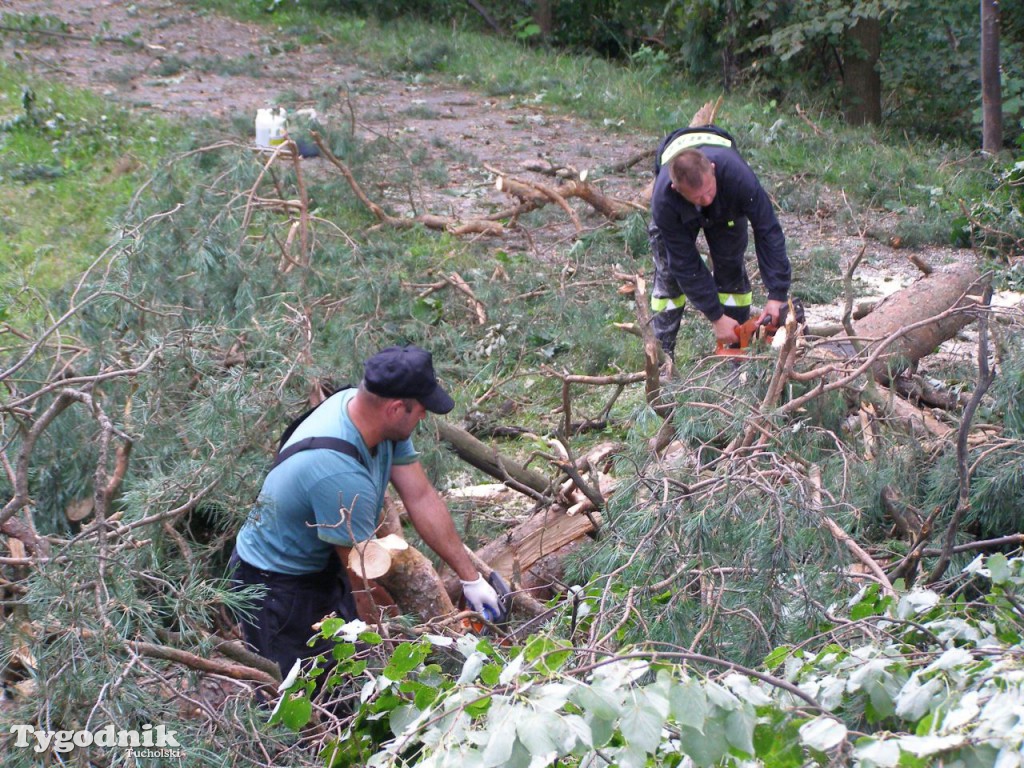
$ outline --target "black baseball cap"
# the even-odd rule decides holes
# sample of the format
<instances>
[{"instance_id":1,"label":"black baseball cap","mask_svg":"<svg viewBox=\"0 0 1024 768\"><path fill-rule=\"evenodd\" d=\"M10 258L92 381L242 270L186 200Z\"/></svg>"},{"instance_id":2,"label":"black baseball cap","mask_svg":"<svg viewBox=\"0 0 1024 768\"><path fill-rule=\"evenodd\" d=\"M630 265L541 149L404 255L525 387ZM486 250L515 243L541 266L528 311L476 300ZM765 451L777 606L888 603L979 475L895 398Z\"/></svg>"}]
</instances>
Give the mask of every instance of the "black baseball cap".
<instances>
[{"instance_id":1,"label":"black baseball cap","mask_svg":"<svg viewBox=\"0 0 1024 768\"><path fill-rule=\"evenodd\" d=\"M439 384L433 369L431 353L415 346L393 346L380 351L364 362L364 380L367 391L382 397L400 399L414 399L421 403L428 411L439 414L446 414L454 408L455 402Z\"/></svg>"}]
</instances>

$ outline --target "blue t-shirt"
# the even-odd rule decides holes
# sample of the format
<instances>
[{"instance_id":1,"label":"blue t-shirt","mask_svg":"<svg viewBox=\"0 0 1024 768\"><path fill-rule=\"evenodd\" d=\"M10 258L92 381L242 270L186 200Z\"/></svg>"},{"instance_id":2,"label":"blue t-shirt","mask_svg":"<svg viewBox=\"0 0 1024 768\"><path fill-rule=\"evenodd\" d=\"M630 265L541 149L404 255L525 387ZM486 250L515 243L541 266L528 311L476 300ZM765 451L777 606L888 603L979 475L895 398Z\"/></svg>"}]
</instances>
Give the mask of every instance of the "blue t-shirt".
<instances>
[{"instance_id":1,"label":"blue t-shirt","mask_svg":"<svg viewBox=\"0 0 1024 768\"><path fill-rule=\"evenodd\" d=\"M327 448L300 451L269 471L256 503L236 539L236 550L242 559L256 568L284 574L305 574L319 572L325 568L334 546L351 546L372 537L378 524L393 464L411 464L419 459L410 439L394 442L385 440L371 453L348 415L348 405L358 390L346 389L332 396L312 412L290 436L286 446L308 437L338 437L355 445L366 466L349 456Z\"/></svg>"}]
</instances>

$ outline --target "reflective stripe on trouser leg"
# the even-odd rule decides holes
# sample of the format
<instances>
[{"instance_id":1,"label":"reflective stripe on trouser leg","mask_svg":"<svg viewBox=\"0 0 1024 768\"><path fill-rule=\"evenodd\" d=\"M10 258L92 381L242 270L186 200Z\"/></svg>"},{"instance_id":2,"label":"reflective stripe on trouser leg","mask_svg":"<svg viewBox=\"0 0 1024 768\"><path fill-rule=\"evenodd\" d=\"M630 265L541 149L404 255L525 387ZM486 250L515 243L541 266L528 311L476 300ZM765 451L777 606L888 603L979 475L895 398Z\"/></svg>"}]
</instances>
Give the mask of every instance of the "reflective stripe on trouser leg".
<instances>
[{"instance_id":1,"label":"reflective stripe on trouser leg","mask_svg":"<svg viewBox=\"0 0 1024 768\"><path fill-rule=\"evenodd\" d=\"M685 296L667 297L658 297L652 295L650 302L651 309L656 313L673 309L684 309L686 302Z\"/></svg>"},{"instance_id":2,"label":"reflective stripe on trouser leg","mask_svg":"<svg viewBox=\"0 0 1024 768\"><path fill-rule=\"evenodd\" d=\"M658 228L651 223L649 230L649 239L654 265L654 272L651 299L651 308L654 313L650 324L655 336L666 353L671 356L674 352L676 340L686 300L682 289L668 271L668 254Z\"/></svg>"},{"instance_id":3,"label":"reflective stripe on trouser leg","mask_svg":"<svg viewBox=\"0 0 1024 768\"><path fill-rule=\"evenodd\" d=\"M713 276L719 295L719 300L725 314L739 322L744 322L749 318L752 301L751 284L745 266L745 255L748 243L748 219L738 216L735 220L705 227L704 232L714 263Z\"/></svg>"},{"instance_id":4,"label":"reflective stripe on trouser leg","mask_svg":"<svg viewBox=\"0 0 1024 768\"><path fill-rule=\"evenodd\" d=\"M725 307L750 307L752 304L752 292L738 293L728 293L720 292L718 295L720 303Z\"/></svg>"},{"instance_id":5,"label":"reflective stripe on trouser leg","mask_svg":"<svg viewBox=\"0 0 1024 768\"><path fill-rule=\"evenodd\" d=\"M739 294L719 293L719 300L722 305L724 314L741 323L745 322L749 318L752 302L752 292Z\"/></svg>"}]
</instances>

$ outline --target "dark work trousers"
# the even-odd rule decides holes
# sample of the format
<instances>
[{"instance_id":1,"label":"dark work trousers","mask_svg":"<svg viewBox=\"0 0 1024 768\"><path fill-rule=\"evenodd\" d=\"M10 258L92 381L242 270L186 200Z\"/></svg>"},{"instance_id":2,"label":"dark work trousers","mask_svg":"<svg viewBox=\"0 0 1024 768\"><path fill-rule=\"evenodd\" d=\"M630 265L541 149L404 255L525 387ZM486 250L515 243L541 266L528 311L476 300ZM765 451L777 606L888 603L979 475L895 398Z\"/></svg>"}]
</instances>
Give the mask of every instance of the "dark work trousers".
<instances>
[{"instance_id":1,"label":"dark work trousers","mask_svg":"<svg viewBox=\"0 0 1024 768\"><path fill-rule=\"evenodd\" d=\"M728 306L721 295L726 294L745 296L751 292L751 284L745 266L745 253L748 242L748 219L741 218L734 221L732 227L724 224L707 226L703 230L711 254L709 267L722 301L724 314L742 323L750 317L750 306ZM654 265L654 275L652 298L673 300L678 306L655 312L652 318L652 329L663 349L670 357L674 355L676 340L684 310L685 290L668 271L669 254L658 229L652 224L649 229L649 239Z\"/></svg>"},{"instance_id":2,"label":"dark work trousers","mask_svg":"<svg viewBox=\"0 0 1024 768\"><path fill-rule=\"evenodd\" d=\"M289 673L296 659L325 654L330 663L334 642L320 638L311 648L307 643L315 633L311 626L333 612L340 618L351 620L357 617L354 597L337 555L333 553L326 569L318 573L299 575L280 574L255 568L233 552L229 562L228 573L235 590L252 585L266 585L268 592L251 607L249 615L238 616L245 640L259 654L277 663L283 677Z\"/></svg>"}]
</instances>

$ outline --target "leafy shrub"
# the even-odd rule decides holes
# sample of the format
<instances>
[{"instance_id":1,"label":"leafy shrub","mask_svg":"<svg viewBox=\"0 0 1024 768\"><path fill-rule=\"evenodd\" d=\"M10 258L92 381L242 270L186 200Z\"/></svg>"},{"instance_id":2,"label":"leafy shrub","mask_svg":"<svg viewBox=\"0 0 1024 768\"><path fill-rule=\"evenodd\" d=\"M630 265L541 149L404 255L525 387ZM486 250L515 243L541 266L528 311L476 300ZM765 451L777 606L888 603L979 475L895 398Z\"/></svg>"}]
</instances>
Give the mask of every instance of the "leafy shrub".
<instances>
[{"instance_id":1,"label":"leafy shrub","mask_svg":"<svg viewBox=\"0 0 1024 768\"><path fill-rule=\"evenodd\" d=\"M596 757L624 767L687 761L696 766L732 765L737 759L758 766L847 764L861 768L889 765L1013 765L1024 744L1018 711L1024 698L1019 652L1024 633L1018 602L1024 589L1024 560L996 555L975 560L965 571L982 593L975 602L951 601L925 589L887 596L875 585L865 588L836 619L842 625L810 644L776 647L755 670L672 647L626 646L615 652L575 647L550 635L531 636L519 646L504 647L471 635L456 640L435 634L389 647L361 622L324 621L319 634L336 642L333 670L320 660L309 675L295 671L284 683L272 719L299 731L312 720L314 680L324 678L327 692L361 698L359 713L336 720L333 733L321 742L321 759L329 766L421 766L586 764ZM602 604L601 593L577 588L559 616L584 631Z\"/></svg>"}]
</instances>

